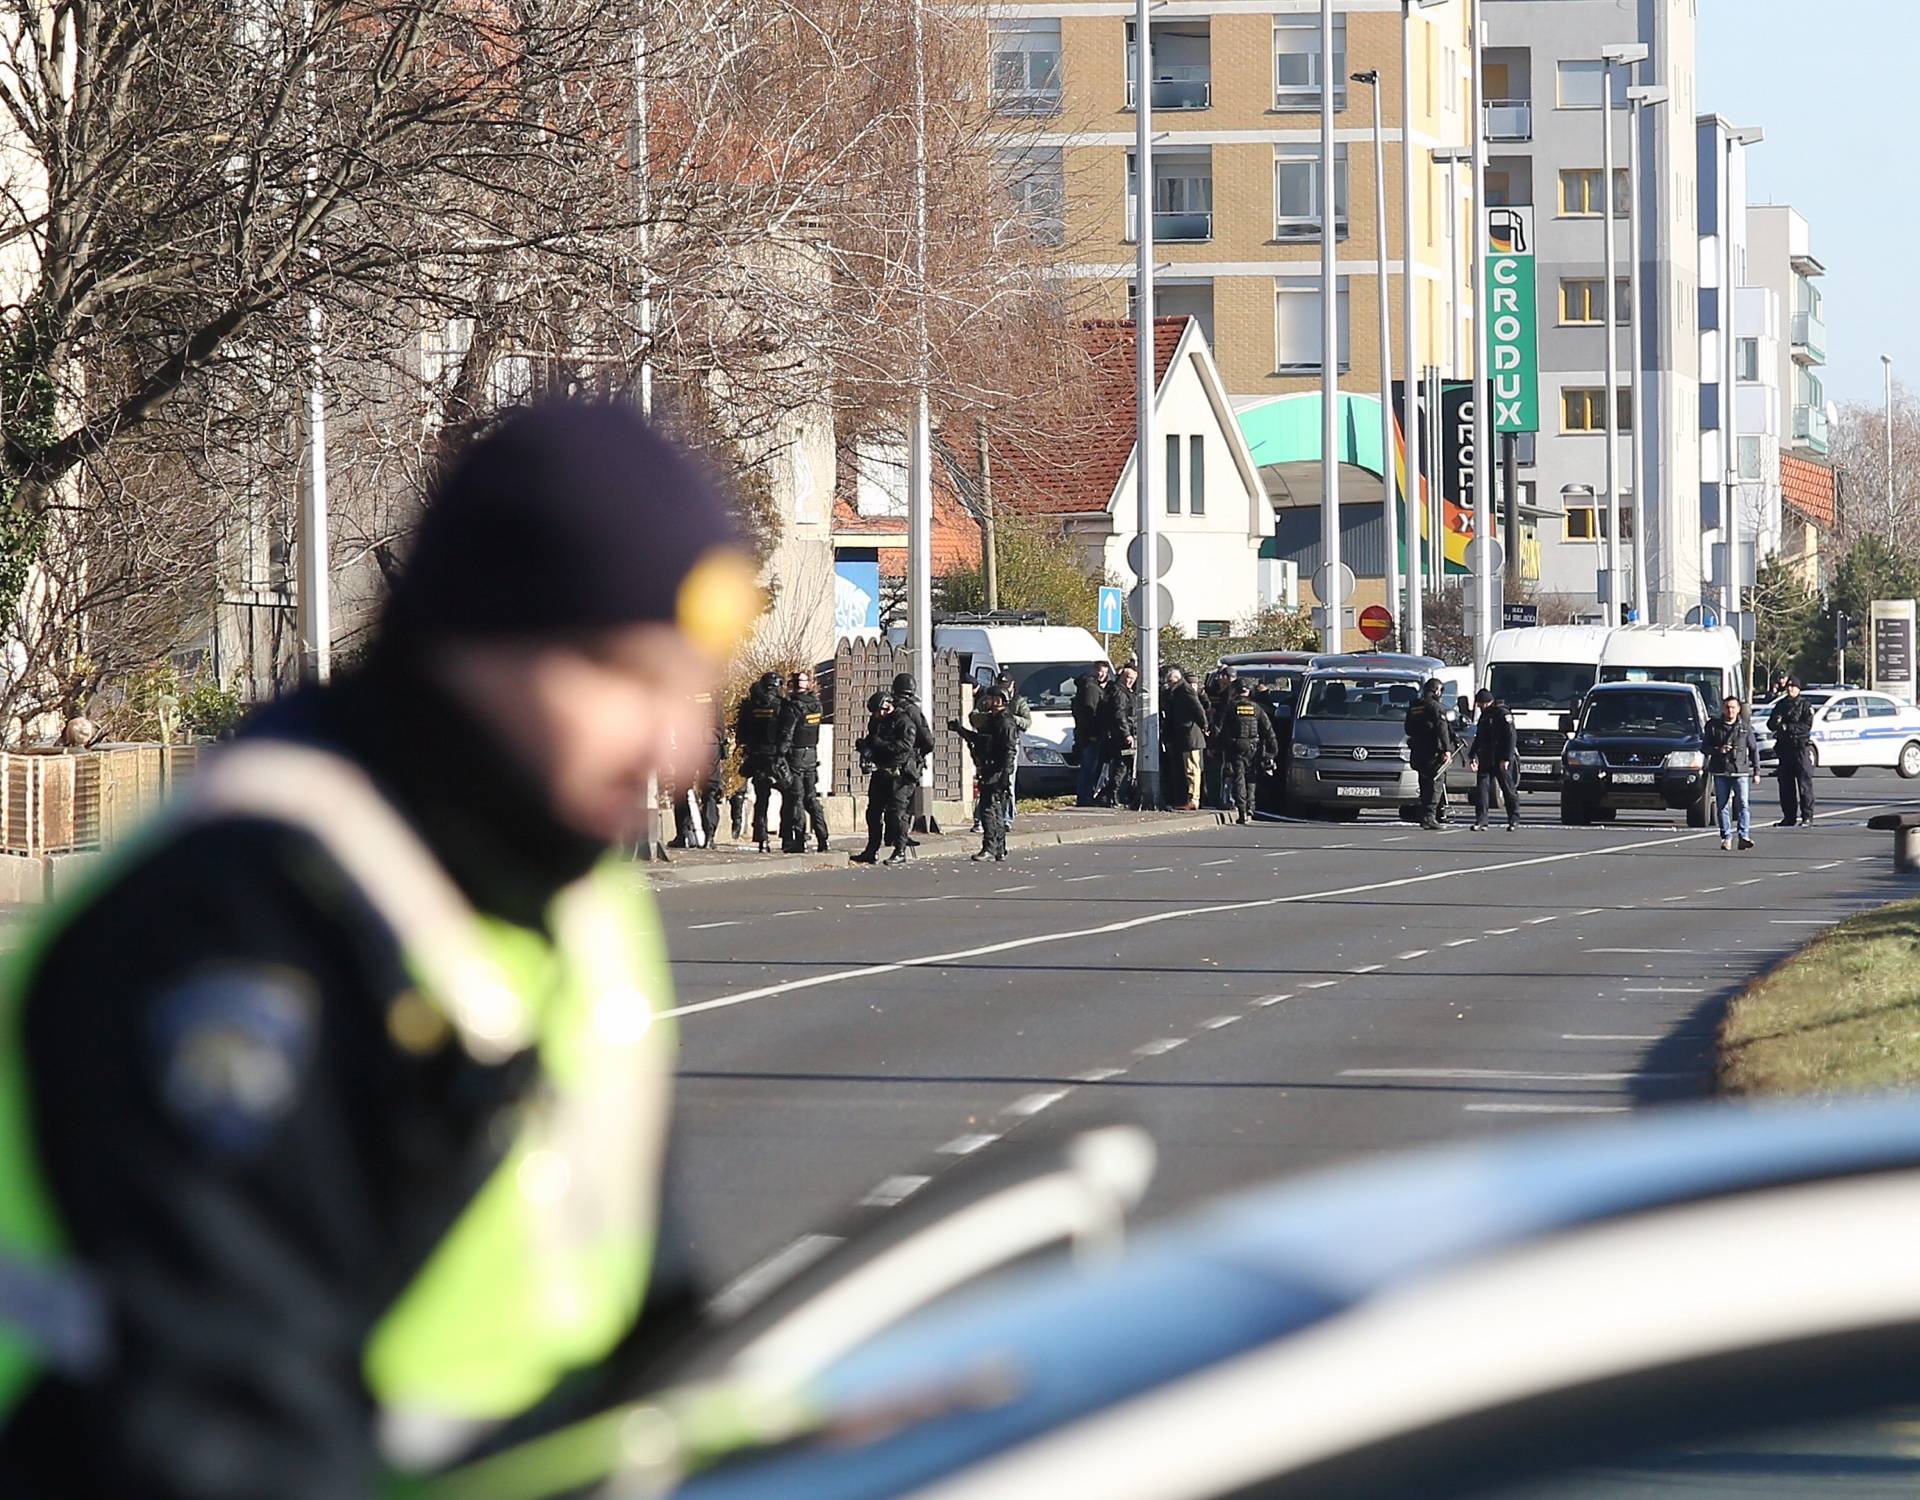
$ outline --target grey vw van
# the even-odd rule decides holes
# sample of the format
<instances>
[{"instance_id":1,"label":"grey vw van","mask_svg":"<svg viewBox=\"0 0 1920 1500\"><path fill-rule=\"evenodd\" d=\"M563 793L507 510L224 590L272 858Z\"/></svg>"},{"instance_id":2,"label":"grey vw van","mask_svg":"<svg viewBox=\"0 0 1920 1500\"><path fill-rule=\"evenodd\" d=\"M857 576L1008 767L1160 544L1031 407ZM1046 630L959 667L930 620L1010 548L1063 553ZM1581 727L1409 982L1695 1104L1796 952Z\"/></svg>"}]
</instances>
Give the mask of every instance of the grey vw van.
<instances>
[{"instance_id":1,"label":"grey vw van","mask_svg":"<svg viewBox=\"0 0 1920 1500\"><path fill-rule=\"evenodd\" d=\"M1407 712L1419 698L1424 677L1413 670L1323 668L1306 673L1296 704L1288 773L1289 809L1296 813L1352 820L1366 807L1398 810L1418 800L1418 778L1411 766L1403 724Z\"/></svg>"}]
</instances>

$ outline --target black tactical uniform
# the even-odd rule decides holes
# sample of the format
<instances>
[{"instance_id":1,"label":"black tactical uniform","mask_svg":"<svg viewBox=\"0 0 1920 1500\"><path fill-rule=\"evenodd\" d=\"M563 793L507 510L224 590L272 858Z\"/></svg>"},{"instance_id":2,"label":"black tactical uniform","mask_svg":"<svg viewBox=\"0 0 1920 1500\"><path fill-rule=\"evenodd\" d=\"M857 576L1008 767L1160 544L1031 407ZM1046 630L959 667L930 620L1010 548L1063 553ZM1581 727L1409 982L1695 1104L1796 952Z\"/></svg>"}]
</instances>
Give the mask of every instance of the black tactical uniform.
<instances>
[{"instance_id":1,"label":"black tactical uniform","mask_svg":"<svg viewBox=\"0 0 1920 1500\"><path fill-rule=\"evenodd\" d=\"M957 720L950 721L948 728L961 735L972 751L979 791L976 814L983 836L982 849L972 858L1005 860L1007 851L1008 820L1006 810L1017 759L1020 732L1007 709L1005 694L996 687L984 692L980 728L970 731Z\"/></svg>"},{"instance_id":2,"label":"black tactical uniform","mask_svg":"<svg viewBox=\"0 0 1920 1500\"><path fill-rule=\"evenodd\" d=\"M1259 768L1277 757L1278 739L1264 707L1252 700L1250 683L1239 681L1234 684L1233 695L1219 712L1215 742L1226 793L1237 810L1237 821L1244 825L1252 820Z\"/></svg>"},{"instance_id":3,"label":"black tactical uniform","mask_svg":"<svg viewBox=\"0 0 1920 1500\"><path fill-rule=\"evenodd\" d=\"M1419 778L1419 797L1423 828L1433 831L1440 829L1445 797L1445 768L1455 749L1455 735L1442 704L1443 684L1437 679L1430 679L1424 684L1422 697L1407 711L1403 726L1408 737L1410 761Z\"/></svg>"},{"instance_id":4,"label":"black tactical uniform","mask_svg":"<svg viewBox=\"0 0 1920 1500\"><path fill-rule=\"evenodd\" d=\"M780 727L783 703L781 678L776 672L762 675L740 704L736 713L735 736L742 750L742 773L754 790L753 839L760 852L769 852L768 817L771 793L780 789L784 803L787 796L787 775L780 754Z\"/></svg>"},{"instance_id":5,"label":"black tactical uniform","mask_svg":"<svg viewBox=\"0 0 1920 1500\"><path fill-rule=\"evenodd\" d=\"M866 815L868 842L861 854L852 857L856 863L874 863L884 835L894 850L887 863L902 863L907 860L914 794L919 782L919 761L916 751L916 728L909 716L901 711L891 695L877 695L877 705L867 731L857 747L864 761L871 765Z\"/></svg>"},{"instance_id":6,"label":"black tactical uniform","mask_svg":"<svg viewBox=\"0 0 1920 1500\"><path fill-rule=\"evenodd\" d=\"M1768 726L1776 741L1782 813L1781 825L1810 824L1814 821L1814 788L1811 743L1813 728L1813 708L1804 698L1795 693L1783 693L1769 713Z\"/></svg>"},{"instance_id":7,"label":"black tactical uniform","mask_svg":"<svg viewBox=\"0 0 1920 1500\"><path fill-rule=\"evenodd\" d=\"M818 747L823 717L823 704L812 688L800 689L796 676L792 690L784 701L778 731L778 752L788 774L782 809L782 851L804 853L807 826L810 822L819 852L828 850L828 828L818 783L819 759Z\"/></svg>"}]
</instances>

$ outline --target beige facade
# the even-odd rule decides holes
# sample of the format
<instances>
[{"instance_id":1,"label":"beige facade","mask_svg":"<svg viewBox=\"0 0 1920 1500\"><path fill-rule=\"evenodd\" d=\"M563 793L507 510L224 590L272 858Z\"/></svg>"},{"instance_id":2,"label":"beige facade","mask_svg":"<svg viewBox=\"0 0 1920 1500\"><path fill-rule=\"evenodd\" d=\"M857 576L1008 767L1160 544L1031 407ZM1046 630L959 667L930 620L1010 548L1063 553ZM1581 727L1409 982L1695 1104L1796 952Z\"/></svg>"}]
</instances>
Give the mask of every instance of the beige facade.
<instances>
[{"instance_id":1,"label":"beige facade","mask_svg":"<svg viewBox=\"0 0 1920 1500\"><path fill-rule=\"evenodd\" d=\"M1242 400L1317 390L1319 382L1318 0L1170 0L1154 10L1156 273L1162 312L1192 312L1202 319L1230 393ZM1103 314L1123 315L1134 276L1130 184L1135 120L1130 104L1131 8L1090 0L993 5L996 99L1009 132L1039 152L1059 152L1064 200L1060 263L1089 282ZM1378 69L1386 159L1390 322L1395 372L1402 368L1403 164L1401 109L1402 7L1399 0L1336 0L1336 41L1344 40L1343 85L1336 94L1336 151L1345 158L1346 193L1336 261L1346 289L1341 387L1358 392L1378 391L1379 268L1371 88L1345 76ZM1453 1L1413 15L1414 264L1418 363L1445 365L1452 342L1449 317L1466 312L1467 295L1449 293L1447 173L1431 164L1430 149L1464 142L1469 108L1465 3ZM1459 222L1468 220L1464 171Z\"/></svg>"}]
</instances>

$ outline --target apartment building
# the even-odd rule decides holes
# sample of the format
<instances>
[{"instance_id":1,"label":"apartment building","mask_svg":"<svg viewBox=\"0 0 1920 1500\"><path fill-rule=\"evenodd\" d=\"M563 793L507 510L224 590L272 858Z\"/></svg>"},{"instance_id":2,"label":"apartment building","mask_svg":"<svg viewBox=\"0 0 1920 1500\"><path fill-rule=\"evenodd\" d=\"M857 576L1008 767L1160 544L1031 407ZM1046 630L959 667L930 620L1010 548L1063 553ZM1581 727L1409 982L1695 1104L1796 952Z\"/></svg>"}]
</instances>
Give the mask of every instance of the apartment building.
<instances>
[{"instance_id":1,"label":"apartment building","mask_svg":"<svg viewBox=\"0 0 1920 1500\"><path fill-rule=\"evenodd\" d=\"M1778 300L1787 335L1779 344L1776 361L1777 383L1790 414L1782 446L1802 458L1824 461L1829 449L1828 405L1821 373L1826 361L1823 297L1820 284L1825 268L1812 252L1809 223L1798 211L1787 205L1751 206L1746 210L1750 281L1771 291Z\"/></svg>"},{"instance_id":2,"label":"apartment building","mask_svg":"<svg viewBox=\"0 0 1920 1500\"><path fill-rule=\"evenodd\" d=\"M1322 85L1319 0L1166 0L1151 23L1156 311L1197 320L1236 408L1318 401L1322 367L1319 117ZM1404 364L1401 322L1404 276L1415 281L1417 359L1421 365L1448 363L1453 321L1471 316L1467 300L1452 287L1446 173L1434 167L1430 151L1466 140L1470 73L1464 0L1412 11L1412 120L1401 121L1402 0L1337 0L1334 22L1338 359L1343 429L1376 435L1342 453L1342 525L1377 532L1382 522L1378 336L1380 259L1385 254L1394 371ZM991 6L994 105L1010 133L1007 168L1036 231L1058 247L1062 266L1086 284L1101 316L1126 316L1134 282L1136 49L1130 7L1099 0L1045 0ZM1268 430L1311 435L1309 443L1263 450L1262 471L1285 536L1297 537L1303 565L1317 535L1320 502L1318 423L1284 421ZM1377 69L1386 158L1387 246L1377 242L1372 87L1349 76ZM1411 267L1403 250L1403 175L1409 142L1415 176ZM1358 604L1380 599L1384 546L1373 547L1375 578L1361 580Z\"/></svg>"},{"instance_id":3,"label":"apartment building","mask_svg":"<svg viewBox=\"0 0 1920 1500\"><path fill-rule=\"evenodd\" d=\"M1616 459L1622 506L1622 567L1630 568L1631 416L1626 383L1635 358L1629 342L1629 133L1638 121L1640 153L1642 383L1649 603L1654 621L1676 621L1701 602L1706 551L1702 534L1699 427L1701 382L1695 140L1695 0L1485 0L1484 90L1488 111L1488 202L1534 206L1542 430L1520 449L1521 514L1536 513L1541 589L1595 605L1608 545L1606 466L1606 338L1615 339L1620 436ZM1603 51L1618 44L1645 45L1646 61L1613 69L1617 284L1605 286ZM1667 101L1633 110L1626 91L1635 84L1667 89Z\"/></svg>"}]
</instances>

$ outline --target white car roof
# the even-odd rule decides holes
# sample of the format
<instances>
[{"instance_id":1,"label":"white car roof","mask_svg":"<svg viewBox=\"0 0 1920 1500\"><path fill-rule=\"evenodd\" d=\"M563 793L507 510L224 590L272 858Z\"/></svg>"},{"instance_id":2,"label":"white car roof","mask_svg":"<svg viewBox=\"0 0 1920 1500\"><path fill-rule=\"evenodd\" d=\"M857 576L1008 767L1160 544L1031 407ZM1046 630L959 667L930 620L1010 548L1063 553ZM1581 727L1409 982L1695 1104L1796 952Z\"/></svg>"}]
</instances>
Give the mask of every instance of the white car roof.
<instances>
[{"instance_id":1,"label":"white car roof","mask_svg":"<svg viewBox=\"0 0 1920 1500\"><path fill-rule=\"evenodd\" d=\"M1729 666L1738 664L1742 650L1736 633L1723 627L1638 625L1617 627L1608 634L1600 659L1604 666Z\"/></svg>"},{"instance_id":2,"label":"white car roof","mask_svg":"<svg viewBox=\"0 0 1920 1500\"><path fill-rule=\"evenodd\" d=\"M1490 641L1489 666L1506 661L1593 662L1597 665L1611 628L1601 625L1574 625L1512 629L1495 632Z\"/></svg>"}]
</instances>

